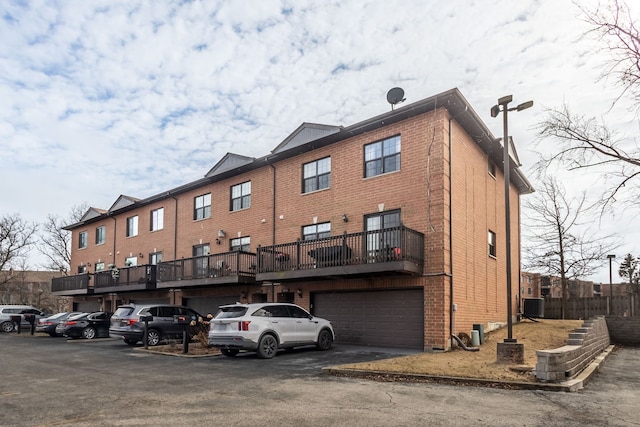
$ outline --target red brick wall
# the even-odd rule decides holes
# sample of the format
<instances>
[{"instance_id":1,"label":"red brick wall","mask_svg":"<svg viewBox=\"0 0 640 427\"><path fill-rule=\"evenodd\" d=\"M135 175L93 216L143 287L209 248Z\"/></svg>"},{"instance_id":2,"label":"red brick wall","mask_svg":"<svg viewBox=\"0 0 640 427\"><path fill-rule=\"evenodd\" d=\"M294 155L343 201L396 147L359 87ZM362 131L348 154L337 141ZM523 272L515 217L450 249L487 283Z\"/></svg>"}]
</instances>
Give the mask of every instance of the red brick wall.
<instances>
[{"instance_id":1,"label":"red brick wall","mask_svg":"<svg viewBox=\"0 0 640 427\"><path fill-rule=\"evenodd\" d=\"M192 256L193 245L209 243L213 253L228 251L230 238L250 236L252 252L260 245L290 242L301 237L301 226L330 221L333 235L364 230L364 215L399 208L403 224L425 234L425 276L299 282L275 287L274 294L284 289L304 289L302 298L296 296L296 302L308 308L310 293L317 290L378 289L424 287L425 314L424 349L449 347L450 284L453 279L453 302L457 304L454 331L470 331L472 324L506 320L504 202L502 175L498 169L496 179L488 175L487 156L456 122L452 123L452 153L453 270L450 265L449 217L449 117L446 109L439 110L383 127L367 133L275 163L275 223L272 209L274 168L266 164L262 168L182 194L125 213L115 215L116 221L110 219L74 230L73 268L82 263L104 260L123 266L126 256L142 253L139 265L147 262L148 253L162 251L165 261ZM401 170L370 178L363 178L363 145L395 135L401 135ZM302 164L331 155L331 185L329 189L302 195ZM239 285L232 287L191 290L185 289L176 294L177 301L194 296L237 295L266 291L271 299L271 287ZM518 222L518 196L514 189L511 195L513 291L514 300L518 290L519 255ZM252 184L251 208L230 213L230 187L249 180ZM212 192L212 216L208 219L193 221L193 197ZM149 232L150 210L164 206L164 230ZM125 238L126 218L139 214L139 236ZM497 258L488 257L487 232L489 228L497 234ZM95 246L95 227L103 224L108 228L106 245ZM78 231L89 230L89 248L77 250ZM218 246L215 241L219 229L225 230L226 236ZM174 250L175 221L178 225L177 251ZM116 224L116 246L114 252L113 235ZM349 222L342 222L342 214L348 215Z\"/></svg>"}]
</instances>

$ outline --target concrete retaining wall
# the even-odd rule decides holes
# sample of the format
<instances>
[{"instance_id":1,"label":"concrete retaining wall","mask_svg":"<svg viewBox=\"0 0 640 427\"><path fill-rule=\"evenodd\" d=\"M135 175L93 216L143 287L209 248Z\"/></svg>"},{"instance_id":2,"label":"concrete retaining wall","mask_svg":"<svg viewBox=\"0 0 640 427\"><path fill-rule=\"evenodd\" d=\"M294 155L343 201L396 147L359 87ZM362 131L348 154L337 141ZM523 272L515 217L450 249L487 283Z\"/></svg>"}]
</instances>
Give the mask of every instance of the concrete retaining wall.
<instances>
[{"instance_id":1,"label":"concrete retaining wall","mask_svg":"<svg viewBox=\"0 0 640 427\"><path fill-rule=\"evenodd\" d=\"M604 316L599 316L584 322L582 327L576 329L569 334L569 338L566 345L557 349L536 351L537 359L535 375L538 380L545 382L560 382L565 381L577 375L597 356L606 349L610 342L608 327Z\"/></svg>"},{"instance_id":2,"label":"concrete retaining wall","mask_svg":"<svg viewBox=\"0 0 640 427\"><path fill-rule=\"evenodd\" d=\"M605 316L608 327L611 340L614 344L617 344L629 346L640 346L640 317Z\"/></svg>"}]
</instances>

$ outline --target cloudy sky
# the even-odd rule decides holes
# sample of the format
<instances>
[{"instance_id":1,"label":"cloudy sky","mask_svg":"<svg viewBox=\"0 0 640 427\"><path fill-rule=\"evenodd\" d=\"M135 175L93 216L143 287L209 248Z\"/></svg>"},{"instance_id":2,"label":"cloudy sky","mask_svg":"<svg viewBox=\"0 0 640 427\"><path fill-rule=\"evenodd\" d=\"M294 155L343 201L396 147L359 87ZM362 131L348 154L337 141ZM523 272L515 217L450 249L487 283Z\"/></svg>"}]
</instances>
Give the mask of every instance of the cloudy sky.
<instances>
[{"instance_id":1,"label":"cloudy sky","mask_svg":"<svg viewBox=\"0 0 640 427\"><path fill-rule=\"evenodd\" d=\"M605 58L593 40L579 37L588 29L571 0L403 1L338 0L308 1L249 0L245 1L8 1L0 2L0 214L19 214L28 221L42 222L48 214L67 216L73 206L83 203L108 209L120 194L143 198L200 178L228 151L257 158L266 155L303 121L346 126L390 110L385 95L392 86L404 88L408 104L457 86L496 136L502 136L501 118L491 119L489 112L500 96L513 94L514 104L533 99L536 107L510 116L510 128L525 172L538 160L533 145L535 125L545 116L545 109L568 104L574 111L605 119L612 127L638 135L637 118L620 104L611 109L611 103L619 93L611 81L597 81ZM604 232L624 231L626 243L619 253L640 253L629 231L632 219L621 216L601 223ZM579 192L590 179L567 181L569 191ZM595 279L608 282L608 269Z\"/></svg>"}]
</instances>

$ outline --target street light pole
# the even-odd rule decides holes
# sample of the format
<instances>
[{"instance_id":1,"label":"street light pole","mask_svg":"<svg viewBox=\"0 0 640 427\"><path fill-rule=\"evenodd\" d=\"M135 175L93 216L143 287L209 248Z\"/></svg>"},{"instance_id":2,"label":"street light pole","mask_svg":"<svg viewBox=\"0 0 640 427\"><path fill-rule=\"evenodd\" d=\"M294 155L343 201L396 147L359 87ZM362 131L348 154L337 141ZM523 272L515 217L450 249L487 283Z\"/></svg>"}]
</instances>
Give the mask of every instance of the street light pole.
<instances>
[{"instance_id":1,"label":"street light pole","mask_svg":"<svg viewBox=\"0 0 640 427\"><path fill-rule=\"evenodd\" d=\"M609 285L610 293L610 297L614 296L613 295L612 278L612 261L615 257L615 255L614 254L610 254L606 256L609 260L609 281L610 287Z\"/></svg>"},{"instance_id":2,"label":"street light pole","mask_svg":"<svg viewBox=\"0 0 640 427\"><path fill-rule=\"evenodd\" d=\"M534 105L532 100L521 104L513 108L508 108L508 104L512 101L512 95L502 97L498 100L498 104L491 108L491 116L495 118L501 110L503 114L503 158L504 180L505 202L505 224L506 254L505 253L506 267L507 297L507 315L508 337L503 341L514 343L518 341L513 338L512 311L512 287L511 244L510 209L510 162L509 147L508 124L508 111L521 111Z\"/></svg>"}]
</instances>

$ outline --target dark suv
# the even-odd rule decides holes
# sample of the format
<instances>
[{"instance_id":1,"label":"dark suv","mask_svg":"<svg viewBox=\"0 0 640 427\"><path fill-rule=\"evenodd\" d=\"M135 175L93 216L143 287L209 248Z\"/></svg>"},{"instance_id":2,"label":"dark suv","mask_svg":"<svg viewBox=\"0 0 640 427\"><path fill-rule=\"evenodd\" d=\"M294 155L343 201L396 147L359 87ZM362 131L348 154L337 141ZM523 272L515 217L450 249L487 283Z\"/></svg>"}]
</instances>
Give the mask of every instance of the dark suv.
<instances>
[{"instance_id":1,"label":"dark suv","mask_svg":"<svg viewBox=\"0 0 640 427\"><path fill-rule=\"evenodd\" d=\"M157 304L139 305L131 304L118 307L112 316L109 331L110 337L122 337L125 343L133 345L143 340L144 330L144 322L140 320L140 316L145 315L152 315L152 320L148 322L147 343L151 346L157 345L162 341L166 339L182 339L184 327L184 325L174 321L174 316L184 316L193 321L197 321L198 317L202 317L198 313L190 308L183 306L163 304Z\"/></svg>"}]
</instances>

